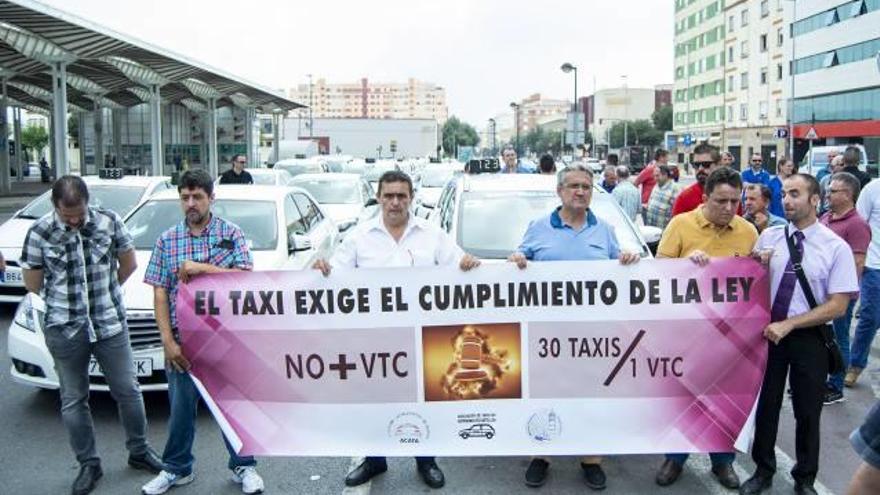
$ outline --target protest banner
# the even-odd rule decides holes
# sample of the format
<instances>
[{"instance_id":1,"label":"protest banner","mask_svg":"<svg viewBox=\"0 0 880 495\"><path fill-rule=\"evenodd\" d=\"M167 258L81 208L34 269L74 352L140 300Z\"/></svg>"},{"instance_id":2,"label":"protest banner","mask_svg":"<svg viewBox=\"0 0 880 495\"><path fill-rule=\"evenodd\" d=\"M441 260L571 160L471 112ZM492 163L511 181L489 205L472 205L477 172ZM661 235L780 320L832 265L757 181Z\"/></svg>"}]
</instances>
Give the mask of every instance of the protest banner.
<instances>
[{"instance_id":1,"label":"protest banner","mask_svg":"<svg viewBox=\"0 0 880 495\"><path fill-rule=\"evenodd\" d=\"M246 455L435 455L439 456L621 454L676 452L719 452L748 447L750 418L765 368L767 344L761 333L769 320L769 287L766 268L751 259L728 258L700 267L688 260L644 260L630 267L613 261L532 263L523 271L509 263L486 264L468 273L449 268L335 270L326 278L317 271L232 273L200 277L180 287L177 308L182 344L202 393L231 442Z\"/></svg>"}]
</instances>

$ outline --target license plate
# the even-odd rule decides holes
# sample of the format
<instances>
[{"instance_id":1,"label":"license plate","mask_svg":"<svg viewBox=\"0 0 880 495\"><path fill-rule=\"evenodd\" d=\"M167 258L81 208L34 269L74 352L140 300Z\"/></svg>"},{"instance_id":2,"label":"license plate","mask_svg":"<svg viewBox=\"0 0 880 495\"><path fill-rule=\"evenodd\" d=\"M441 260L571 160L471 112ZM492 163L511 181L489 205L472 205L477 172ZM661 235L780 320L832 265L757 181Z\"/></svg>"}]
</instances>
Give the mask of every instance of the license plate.
<instances>
[{"instance_id":1,"label":"license plate","mask_svg":"<svg viewBox=\"0 0 880 495\"><path fill-rule=\"evenodd\" d=\"M23 283L23 277L22 272L17 270L13 271L12 270L8 270L4 272L3 279L5 283L10 284L16 283L17 284Z\"/></svg>"},{"instance_id":2,"label":"license plate","mask_svg":"<svg viewBox=\"0 0 880 495\"><path fill-rule=\"evenodd\" d=\"M134 365L137 377L148 377L152 375L153 371L153 363L151 358L139 358L134 360ZM96 359L91 359L89 365L89 376L104 376L100 365Z\"/></svg>"}]
</instances>

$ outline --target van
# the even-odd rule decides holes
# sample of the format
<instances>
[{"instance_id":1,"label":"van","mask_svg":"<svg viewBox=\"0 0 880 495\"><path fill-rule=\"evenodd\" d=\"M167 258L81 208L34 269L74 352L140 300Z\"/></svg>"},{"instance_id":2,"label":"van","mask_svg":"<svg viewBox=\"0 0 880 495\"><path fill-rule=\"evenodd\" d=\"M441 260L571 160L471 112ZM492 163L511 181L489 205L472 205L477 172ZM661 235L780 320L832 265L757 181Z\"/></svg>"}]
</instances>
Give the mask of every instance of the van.
<instances>
[{"instance_id":1,"label":"van","mask_svg":"<svg viewBox=\"0 0 880 495\"><path fill-rule=\"evenodd\" d=\"M824 175L824 170L827 170L829 163L829 153L835 151L841 156L849 146L853 146L859 149L860 155L859 169L864 172L867 172L868 160L865 148L860 144L842 144L844 145L822 146L813 147L804 157L799 168L799 173L807 173L816 176Z\"/></svg>"}]
</instances>

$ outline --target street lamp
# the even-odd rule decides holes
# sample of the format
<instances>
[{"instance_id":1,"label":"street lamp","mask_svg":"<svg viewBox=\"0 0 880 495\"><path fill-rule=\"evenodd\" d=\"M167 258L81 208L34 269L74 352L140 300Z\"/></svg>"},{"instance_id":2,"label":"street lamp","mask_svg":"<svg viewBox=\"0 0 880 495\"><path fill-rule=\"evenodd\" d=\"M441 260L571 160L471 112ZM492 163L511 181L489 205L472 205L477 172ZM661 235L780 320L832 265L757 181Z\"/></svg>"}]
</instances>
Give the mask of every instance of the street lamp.
<instances>
[{"instance_id":1,"label":"street lamp","mask_svg":"<svg viewBox=\"0 0 880 495\"><path fill-rule=\"evenodd\" d=\"M574 152L577 140L578 140L578 104L577 77L577 67L567 62L560 67L564 73L569 73L573 72L574 76L574 99L572 113L573 111L572 134L572 155L574 156Z\"/></svg>"},{"instance_id":2,"label":"street lamp","mask_svg":"<svg viewBox=\"0 0 880 495\"><path fill-rule=\"evenodd\" d=\"M492 156L496 155L496 122L494 118L490 118L488 121L491 127L491 142Z\"/></svg>"},{"instance_id":3,"label":"street lamp","mask_svg":"<svg viewBox=\"0 0 880 495\"><path fill-rule=\"evenodd\" d=\"M521 153L520 152L520 114L519 116L520 105L514 102L510 102L510 108L514 110L515 116L515 125L516 129L515 138L515 146L518 157Z\"/></svg>"}]
</instances>

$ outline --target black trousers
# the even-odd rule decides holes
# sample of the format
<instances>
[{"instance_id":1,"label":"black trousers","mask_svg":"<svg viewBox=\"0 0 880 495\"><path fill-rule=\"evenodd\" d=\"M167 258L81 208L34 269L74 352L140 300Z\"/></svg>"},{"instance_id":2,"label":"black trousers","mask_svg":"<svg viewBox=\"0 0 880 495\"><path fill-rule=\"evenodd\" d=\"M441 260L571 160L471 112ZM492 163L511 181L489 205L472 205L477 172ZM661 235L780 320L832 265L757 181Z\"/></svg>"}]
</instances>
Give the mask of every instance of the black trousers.
<instances>
[{"instance_id":1,"label":"black trousers","mask_svg":"<svg viewBox=\"0 0 880 495\"><path fill-rule=\"evenodd\" d=\"M814 483L818 470L820 439L820 423L828 366L828 359L819 328L794 329L778 345L770 343L766 370L756 412L756 426L752 457L757 466L758 475L771 476L776 472L775 446L778 429L779 417L786 386L786 376L788 373L792 394L792 403L796 424L796 463L791 473L792 477L799 482L810 484Z\"/></svg>"},{"instance_id":2,"label":"black trousers","mask_svg":"<svg viewBox=\"0 0 880 495\"><path fill-rule=\"evenodd\" d=\"M366 457L365 462L369 463L375 466L380 466L387 467L386 457ZM434 462L435 457L415 457L418 466L429 462Z\"/></svg>"}]
</instances>

